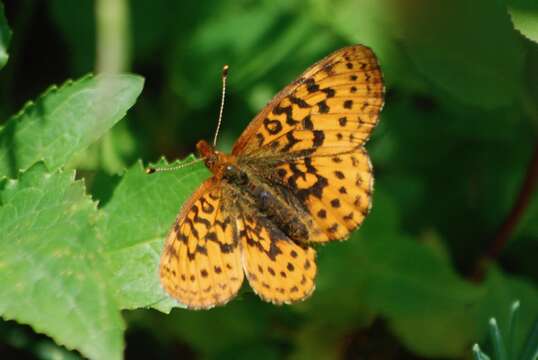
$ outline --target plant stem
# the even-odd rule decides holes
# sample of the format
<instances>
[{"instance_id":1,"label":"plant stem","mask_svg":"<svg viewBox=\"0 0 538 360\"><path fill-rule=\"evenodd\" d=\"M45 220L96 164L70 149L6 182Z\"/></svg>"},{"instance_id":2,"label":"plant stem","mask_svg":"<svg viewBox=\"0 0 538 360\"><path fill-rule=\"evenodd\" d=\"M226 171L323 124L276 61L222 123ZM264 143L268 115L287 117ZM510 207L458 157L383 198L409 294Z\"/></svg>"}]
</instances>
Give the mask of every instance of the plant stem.
<instances>
[{"instance_id":1,"label":"plant stem","mask_svg":"<svg viewBox=\"0 0 538 360\"><path fill-rule=\"evenodd\" d=\"M496 260L500 255L520 221L532 198L532 196L536 189L538 182L538 140L535 144L533 153L523 183L516 199L509 213L502 224L497 231L493 240L489 245L483 255L480 257L475 265L471 278L479 281L483 276L484 270L483 268L484 260ZM522 101L522 105L534 128L538 131L538 110L536 107L535 101L529 93L524 93Z\"/></svg>"},{"instance_id":2,"label":"plant stem","mask_svg":"<svg viewBox=\"0 0 538 360\"><path fill-rule=\"evenodd\" d=\"M499 229L493 241L487 251L485 256L490 259L496 259L500 254L514 231L530 201L538 183L538 142L535 146L534 152L523 183L517 198L510 212L504 222Z\"/></svg>"},{"instance_id":3,"label":"plant stem","mask_svg":"<svg viewBox=\"0 0 538 360\"><path fill-rule=\"evenodd\" d=\"M129 67L129 54L130 50L129 31L129 10L127 0L98 0L96 3L96 38L97 42L96 47L97 59L96 70L99 74L103 72L110 73L117 73L127 71Z\"/></svg>"}]
</instances>

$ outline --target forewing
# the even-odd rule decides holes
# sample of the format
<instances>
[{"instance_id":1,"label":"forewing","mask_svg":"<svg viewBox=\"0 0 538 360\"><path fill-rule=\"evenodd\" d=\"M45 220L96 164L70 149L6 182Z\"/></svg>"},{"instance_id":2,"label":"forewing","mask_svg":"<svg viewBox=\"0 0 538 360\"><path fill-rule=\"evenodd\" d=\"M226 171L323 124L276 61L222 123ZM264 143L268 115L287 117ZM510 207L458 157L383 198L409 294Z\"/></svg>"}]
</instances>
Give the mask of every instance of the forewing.
<instances>
[{"instance_id":1,"label":"forewing","mask_svg":"<svg viewBox=\"0 0 538 360\"><path fill-rule=\"evenodd\" d=\"M222 190L220 183L212 178L203 183L200 187L184 205L174 225L167 238L161 258L160 271L160 277L163 288L173 297L183 304L192 309L205 309L226 303L237 294L243 280L239 243L239 236L230 200Z\"/></svg>"},{"instance_id":2,"label":"forewing","mask_svg":"<svg viewBox=\"0 0 538 360\"><path fill-rule=\"evenodd\" d=\"M243 265L246 275L251 287L262 299L276 304L291 303L303 300L309 296L315 290L316 262L316 254L313 248L299 245L287 237L283 232L261 213L247 207L244 201L241 218L238 222L240 233Z\"/></svg>"},{"instance_id":3,"label":"forewing","mask_svg":"<svg viewBox=\"0 0 538 360\"><path fill-rule=\"evenodd\" d=\"M276 96L255 118L243 133L234 146L232 154L244 157L270 157L280 153L307 152L311 154L321 147L329 149L335 153L349 150L364 144L378 120L383 103L384 86L380 69L374 53L368 48L361 45L355 45L335 52L306 70L300 77Z\"/></svg>"}]
</instances>

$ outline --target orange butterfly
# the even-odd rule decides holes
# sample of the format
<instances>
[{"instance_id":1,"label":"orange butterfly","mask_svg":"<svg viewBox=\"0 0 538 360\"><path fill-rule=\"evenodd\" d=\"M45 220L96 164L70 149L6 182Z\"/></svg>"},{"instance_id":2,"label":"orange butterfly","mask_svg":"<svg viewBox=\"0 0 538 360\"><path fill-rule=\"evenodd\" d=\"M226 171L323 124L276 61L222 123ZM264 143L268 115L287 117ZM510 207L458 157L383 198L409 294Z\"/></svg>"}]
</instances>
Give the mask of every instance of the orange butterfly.
<instances>
[{"instance_id":1,"label":"orange butterfly","mask_svg":"<svg viewBox=\"0 0 538 360\"><path fill-rule=\"evenodd\" d=\"M338 50L309 68L296 80L275 96L254 119L235 143L231 155L221 153L205 141L198 141L197 148L213 176L204 182L183 206L166 241L160 262L160 279L165 290L174 298L191 309L206 309L226 303L238 293L245 274L252 289L264 300L277 304L298 302L309 296L315 288L316 252L311 245L345 238L362 223L370 209L373 184L372 167L364 145L377 123L383 103L384 91L382 76L376 57L369 48L358 45Z\"/></svg>"}]
</instances>

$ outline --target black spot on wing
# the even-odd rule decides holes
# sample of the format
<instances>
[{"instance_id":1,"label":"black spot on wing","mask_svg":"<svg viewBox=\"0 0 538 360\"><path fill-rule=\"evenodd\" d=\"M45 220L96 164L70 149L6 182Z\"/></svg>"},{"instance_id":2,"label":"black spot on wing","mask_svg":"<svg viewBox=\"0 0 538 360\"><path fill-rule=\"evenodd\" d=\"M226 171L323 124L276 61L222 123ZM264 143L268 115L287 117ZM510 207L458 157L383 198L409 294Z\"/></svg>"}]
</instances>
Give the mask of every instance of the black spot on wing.
<instances>
[{"instance_id":1,"label":"black spot on wing","mask_svg":"<svg viewBox=\"0 0 538 360\"><path fill-rule=\"evenodd\" d=\"M283 107L279 106L277 106L272 110L273 114L278 115L285 114L286 118L286 123L291 126L293 126L299 123L300 122L292 118L292 107L290 106Z\"/></svg>"},{"instance_id":2,"label":"black spot on wing","mask_svg":"<svg viewBox=\"0 0 538 360\"><path fill-rule=\"evenodd\" d=\"M305 84L308 92L311 93L318 91L319 91L319 86L315 81L313 78L308 78L307 80L306 78Z\"/></svg>"},{"instance_id":3,"label":"black spot on wing","mask_svg":"<svg viewBox=\"0 0 538 360\"><path fill-rule=\"evenodd\" d=\"M272 120L268 118L264 118L263 123L265 128L271 135L275 135L281 132L282 130L282 125L280 121L276 120Z\"/></svg>"},{"instance_id":4,"label":"black spot on wing","mask_svg":"<svg viewBox=\"0 0 538 360\"><path fill-rule=\"evenodd\" d=\"M327 105L326 100L323 100L317 103L319 113L328 113L330 110L329 106Z\"/></svg>"},{"instance_id":5,"label":"black spot on wing","mask_svg":"<svg viewBox=\"0 0 538 360\"><path fill-rule=\"evenodd\" d=\"M334 89L332 88L325 88L320 90L324 93L325 93L327 98L329 98L334 97L336 93Z\"/></svg>"},{"instance_id":6,"label":"black spot on wing","mask_svg":"<svg viewBox=\"0 0 538 360\"><path fill-rule=\"evenodd\" d=\"M302 99L299 98L292 95L291 94L288 98L291 103L296 105L300 107L301 108L309 108L310 106L307 102Z\"/></svg>"},{"instance_id":7,"label":"black spot on wing","mask_svg":"<svg viewBox=\"0 0 538 360\"><path fill-rule=\"evenodd\" d=\"M293 136L293 132L288 132L286 135L287 142L285 146L283 147L281 151L286 152L287 152L295 145L300 142L300 141Z\"/></svg>"},{"instance_id":8,"label":"black spot on wing","mask_svg":"<svg viewBox=\"0 0 538 360\"><path fill-rule=\"evenodd\" d=\"M314 127L310 115L307 115L302 121L304 129L309 130L313 130Z\"/></svg>"},{"instance_id":9,"label":"black spot on wing","mask_svg":"<svg viewBox=\"0 0 538 360\"><path fill-rule=\"evenodd\" d=\"M317 148L323 145L325 137L325 133L322 131L318 130L314 130L313 133L314 134L313 145L314 148Z\"/></svg>"}]
</instances>

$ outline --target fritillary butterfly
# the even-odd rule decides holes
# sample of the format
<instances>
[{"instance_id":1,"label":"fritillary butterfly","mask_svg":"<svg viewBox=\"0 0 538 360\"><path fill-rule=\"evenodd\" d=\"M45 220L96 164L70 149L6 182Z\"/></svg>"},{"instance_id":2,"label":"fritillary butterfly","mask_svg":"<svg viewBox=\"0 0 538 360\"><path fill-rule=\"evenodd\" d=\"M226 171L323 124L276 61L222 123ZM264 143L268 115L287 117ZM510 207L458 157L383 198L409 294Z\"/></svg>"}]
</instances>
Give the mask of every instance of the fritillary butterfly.
<instances>
[{"instance_id":1,"label":"fritillary butterfly","mask_svg":"<svg viewBox=\"0 0 538 360\"><path fill-rule=\"evenodd\" d=\"M362 223L370 210L373 185L372 167L364 145L377 123L383 103L384 91L382 76L376 57L370 49L360 44L338 50L309 68L297 79L276 95L254 119L236 142L230 155L221 153L205 141L198 141L197 148L213 176L204 182L183 206L166 240L160 263L160 280L166 292L190 309L206 309L226 303L238 293L245 275L251 287L262 299L276 304L293 303L307 298L314 291L317 268L316 252L312 245L345 238Z\"/></svg>"}]
</instances>

